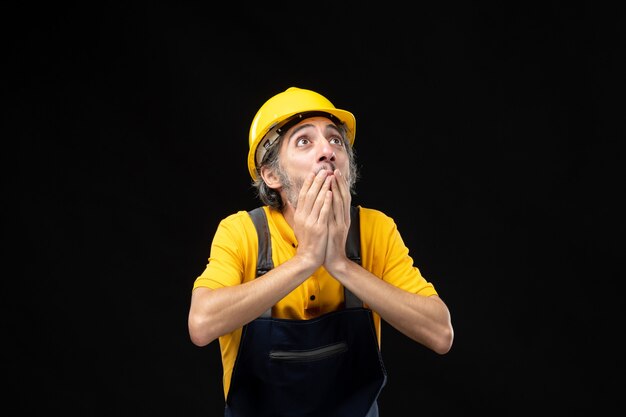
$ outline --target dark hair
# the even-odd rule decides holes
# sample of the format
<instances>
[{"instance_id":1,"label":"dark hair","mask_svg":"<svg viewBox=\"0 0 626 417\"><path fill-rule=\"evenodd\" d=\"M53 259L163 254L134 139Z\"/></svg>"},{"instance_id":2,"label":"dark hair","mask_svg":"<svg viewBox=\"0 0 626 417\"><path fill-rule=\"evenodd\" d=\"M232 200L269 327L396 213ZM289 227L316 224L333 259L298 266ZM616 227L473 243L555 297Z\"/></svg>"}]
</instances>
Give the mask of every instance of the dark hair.
<instances>
[{"instance_id":1,"label":"dark hair","mask_svg":"<svg viewBox=\"0 0 626 417\"><path fill-rule=\"evenodd\" d=\"M252 184L256 191L257 197L265 204L272 208L279 210L283 209L284 203L278 191L267 186L260 173L262 167L267 167L280 175L282 169L280 165L280 150L284 135L281 135L268 150L264 156L260 165L256 168L257 172L257 176ZM348 157L349 161L349 185L351 194L355 194L355 184L359 176L358 169L356 162L356 154L346 137L346 126L343 124L338 124L337 126L341 134Z\"/></svg>"}]
</instances>

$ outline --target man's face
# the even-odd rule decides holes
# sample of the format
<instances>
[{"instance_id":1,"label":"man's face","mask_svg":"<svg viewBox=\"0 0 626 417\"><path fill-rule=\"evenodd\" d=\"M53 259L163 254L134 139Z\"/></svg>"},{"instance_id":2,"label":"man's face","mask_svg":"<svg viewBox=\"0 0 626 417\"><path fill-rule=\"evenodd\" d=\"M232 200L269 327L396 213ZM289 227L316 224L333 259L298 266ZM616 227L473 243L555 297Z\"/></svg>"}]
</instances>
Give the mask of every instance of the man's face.
<instances>
[{"instance_id":1,"label":"man's face","mask_svg":"<svg viewBox=\"0 0 626 417\"><path fill-rule=\"evenodd\" d=\"M316 173L323 169L332 171L338 168L347 179L349 175L349 159L344 142L338 128L329 119L322 117L313 117L302 121L289 129L280 145L280 171L277 173L282 184L282 195L296 208L298 195L307 174L312 172Z\"/></svg>"}]
</instances>

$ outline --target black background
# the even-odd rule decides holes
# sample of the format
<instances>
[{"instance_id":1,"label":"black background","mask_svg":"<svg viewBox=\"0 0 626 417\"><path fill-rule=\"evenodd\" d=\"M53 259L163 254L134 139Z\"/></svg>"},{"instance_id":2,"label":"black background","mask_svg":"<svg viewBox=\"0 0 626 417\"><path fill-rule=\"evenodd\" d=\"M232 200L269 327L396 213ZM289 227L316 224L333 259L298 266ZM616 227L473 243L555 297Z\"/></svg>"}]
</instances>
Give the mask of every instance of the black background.
<instances>
[{"instance_id":1,"label":"black background","mask_svg":"<svg viewBox=\"0 0 626 417\"><path fill-rule=\"evenodd\" d=\"M554 415L601 415L607 410L624 408L620 397L623 361L621 283L621 212L624 124L624 13L599 3L540 2L473 2L399 6L387 2L370 6L339 4L221 4L205 2L98 3L2 7L4 67L3 204L4 273L2 299L4 406L12 415L219 416L224 412L218 343L200 349L189 341L186 321L193 280L203 271L216 224L226 215L257 206L246 167L248 127L258 107L269 97L291 86L314 89L357 116L356 150L362 175L353 203L382 210L394 218L416 263L450 307L455 331L455 345L447 355L437 356L384 324L382 350L390 379L380 398L381 416Z\"/></svg>"}]
</instances>

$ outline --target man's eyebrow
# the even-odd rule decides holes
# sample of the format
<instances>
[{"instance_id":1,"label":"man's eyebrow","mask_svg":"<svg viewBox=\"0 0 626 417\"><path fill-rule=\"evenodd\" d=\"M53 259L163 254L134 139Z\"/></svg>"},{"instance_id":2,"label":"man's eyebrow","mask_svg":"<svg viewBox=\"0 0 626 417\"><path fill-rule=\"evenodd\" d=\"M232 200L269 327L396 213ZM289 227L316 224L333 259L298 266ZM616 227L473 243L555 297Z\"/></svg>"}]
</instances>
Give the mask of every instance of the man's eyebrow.
<instances>
[{"instance_id":1,"label":"man's eyebrow","mask_svg":"<svg viewBox=\"0 0 626 417\"><path fill-rule=\"evenodd\" d=\"M338 127L334 124L331 121L326 127L326 131L333 130L337 133L340 133L340 131Z\"/></svg>"}]
</instances>

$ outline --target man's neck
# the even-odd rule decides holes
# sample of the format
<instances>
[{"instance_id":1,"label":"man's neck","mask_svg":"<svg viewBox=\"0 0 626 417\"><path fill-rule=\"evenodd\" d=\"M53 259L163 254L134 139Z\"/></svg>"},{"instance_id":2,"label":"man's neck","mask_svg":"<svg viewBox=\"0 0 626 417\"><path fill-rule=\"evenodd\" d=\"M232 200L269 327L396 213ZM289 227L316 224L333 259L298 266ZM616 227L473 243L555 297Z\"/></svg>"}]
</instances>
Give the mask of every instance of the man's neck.
<instances>
[{"instance_id":1,"label":"man's neck","mask_svg":"<svg viewBox=\"0 0 626 417\"><path fill-rule=\"evenodd\" d=\"M294 220L295 208L291 205L292 204L286 203L282 209L282 212L283 216L288 224L293 230L294 227Z\"/></svg>"}]
</instances>

